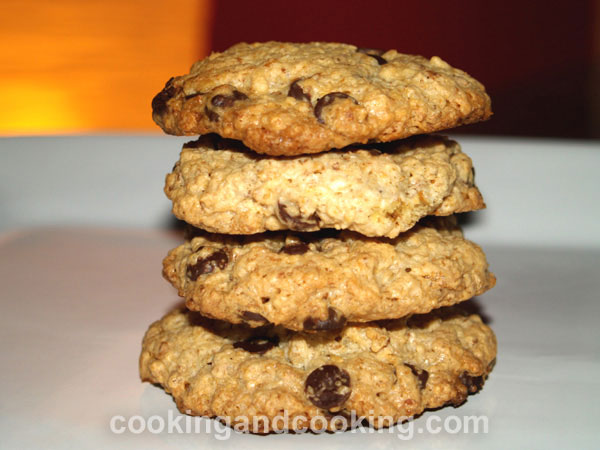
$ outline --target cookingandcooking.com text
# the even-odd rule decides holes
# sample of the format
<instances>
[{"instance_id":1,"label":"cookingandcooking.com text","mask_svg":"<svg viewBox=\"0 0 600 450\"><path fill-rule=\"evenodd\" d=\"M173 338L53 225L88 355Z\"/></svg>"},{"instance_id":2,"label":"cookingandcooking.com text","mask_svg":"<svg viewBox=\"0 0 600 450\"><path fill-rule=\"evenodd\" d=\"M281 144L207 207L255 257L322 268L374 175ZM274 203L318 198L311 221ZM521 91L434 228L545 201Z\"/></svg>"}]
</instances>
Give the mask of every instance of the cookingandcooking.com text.
<instances>
[{"instance_id":1,"label":"cookingandcooking.com text","mask_svg":"<svg viewBox=\"0 0 600 450\"><path fill-rule=\"evenodd\" d=\"M417 434L485 434L489 432L489 421L487 416L465 416L451 415L443 417L433 413L429 413L415 421L413 417L394 422L393 417L369 415L358 416L353 412L349 415L339 415L327 417L321 416L313 417L309 420L301 415L290 418L285 414L270 419L264 416L251 417L239 416L232 418L218 417L214 420L176 413L172 410L168 410L167 418L157 415L146 417L135 415L128 417L116 415L111 418L109 425L111 432L115 434L140 434L144 433L159 434L211 434L218 440L229 440L233 434L247 433L251 430L263 430L270 429L272 433L280 434L294 428L296 434L308 432L319 434L327 431L329 420L335 429L334 433L345 432L355 432L371 434L395 434L400 440L411 440ZM372 423L383 424L381 428L373 428Z\"/></svg>"}]
</instances>

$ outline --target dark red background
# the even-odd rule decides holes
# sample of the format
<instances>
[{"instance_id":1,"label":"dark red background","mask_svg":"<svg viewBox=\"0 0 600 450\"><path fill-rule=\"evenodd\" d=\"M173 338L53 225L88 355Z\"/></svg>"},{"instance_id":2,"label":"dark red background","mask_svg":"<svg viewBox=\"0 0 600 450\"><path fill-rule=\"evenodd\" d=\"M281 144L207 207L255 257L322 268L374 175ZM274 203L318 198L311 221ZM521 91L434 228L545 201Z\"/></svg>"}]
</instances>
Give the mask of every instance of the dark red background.
<instances>
[{"instance_id":1,"label":"dark red background","mask_svg":"<svg viewBox=\"0 0 600 450\"><path fill-rule=\"evenodd\" d=\"M438 1L390 1L380 0L339 2L309 0L292 2L271 0L244 1L218 0L216 4L212 48L219 52L239 41L247 42L273 40L305 42L317 40L347 42L363 47L394 48L402 52L429 56L438 55L451 64L468 72L485 84L493 102L494 116L489 122L461 128L460 132L542 136L579 137L600 137L600 131L595 129L591 96L593 82L594 1L516 1L488 2L484 0Z\"/></svg>"}]
</instances>

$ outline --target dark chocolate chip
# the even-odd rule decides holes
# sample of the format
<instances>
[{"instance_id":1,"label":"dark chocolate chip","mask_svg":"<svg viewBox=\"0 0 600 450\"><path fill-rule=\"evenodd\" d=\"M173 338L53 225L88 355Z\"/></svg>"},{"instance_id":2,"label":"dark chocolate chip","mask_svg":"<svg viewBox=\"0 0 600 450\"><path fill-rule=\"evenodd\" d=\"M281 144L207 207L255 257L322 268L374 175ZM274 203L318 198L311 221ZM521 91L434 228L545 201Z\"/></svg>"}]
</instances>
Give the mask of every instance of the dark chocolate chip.
<instances>
[{"instance_id":1,"label":"dark chocolate chip","mask_svg":"<svg viewBox=\"0 0 600 450\"><path fill-rule=\"evenodd\" d=\"M323 365L310 373L305 382L305 392L308 400L316 406L323 409L329 410L333 408L342 406L348 399L352 391L351 388L350 376L347 371L334 365Z\"/></svg>"},{"instance_id":2,"label":"dark chocolate chip","mask_svg":"<svg viewBox=\"0 0 600 450\"><path fill-rule=\"evenodd\" d=\"M151 104L152 106L153 114L162 115L167 112L168 108L167 105L167 101L171 99L175 94L176 91L175 86L172 85L173 77L168 80L165 86L153 99Z\"/></svg>"},{"instance_id":3,"label":"dark chocolate chip","mask_svg":"<svg viewBox=\"0 0 600 450\"><path fill-rule=\"evenodd\" d=\"M307 218L309 226L312 226L309 224L314 223L317 227L320 221L320 218L316 211L315 211Z\"/></svg>"},{"instance_id":4,"label":"dark chocolate chip","mask_svg":"<svg viewBox=\"0 0 600 450\"><path fill-rule=\"evenodd\" d=\"M253 336L243 341L237 342L233 344L233 348L240 348L248 352L253 353L263 354L272 348L279 344L279 340L278 336L274 336L270 337L266 336Z\"/></svg>"},{"instance_id":5,"label":"dark chocolate chip","mask_svg":"<svg viewBox=\"0 0 600 450\"><path fill-rule=\"evenodd\" d=\"M229 261L227 254L224 250L220 249L209 256L205 258L198 259L196 263L188 265L187 270L187 277L192 281L196 281L200 275L207 274L214 272L217 268L222 270L226 267Z\"/></svg>"},{"instance_id":6,"label":"dark chocolate chip","mask_svg":"<svg viewBox=\"0 0 600 450\"><path fill-rule=\"evenodd\" d=\"M350 425L356 423L356 415L353 422L352 413L342 409L343 410L329 412L329 410L322 415L330 421L330 425L335 427L336 430L340 431L344 431L348 429ZM364 423L361 421L364 425L365 429L369 426L366 418ZM342 421L340 418L346 419Z\"/></svg>"},{"instance_id":7,"label":"dark chocolate chip","mask_svg":"<svg viewBox=\"0 0 600 450\"><path fill-rule=\"evenodd\" d=\"M215 96L211 99L211 104L216 107L224 108L233 106L234 103L239 100L244 100L248 99L248 96L240 91L234 90L231 95L225 95L219 94Z\"/></svg>"},{"instance_id":8,"label":"dark chocolate chip","mask_svg":"<svg viewBox=\"0 0 600 450\"><path fill-rule=\"evenodd\" d=\"M233 92L233 96L235 99L236 100L247 100L249 97L245 94L239 91L235 90Z\"/></svg>"},{"instance_id":9,"label":"dark chocolate chip","mask_svg":"<svg viewBox=\"0 0 600 450\"><path fill-rule=\"evenodd\" d=\"M206 115L211 122L217 122L219 119L220 118L218 114L215 112L211 110L206 106L205 107L204 111Z\"/></svg>"},{"instance_id":10,"label":"dark chocolate chip","mask_svg":"<svg viewBox=\"0 0 600 450\"><path fill-rule=\"evenodd\" d=\"M249 99L247 95L237 90L233 90L230 95L218 94L213 97L210 102L212 106L220 108L227 108L233 106L234 103L239 100L244 100ZM205 106L205 113L208 117L210 121L215 122L219 120L219 115L215 112L208 108L208 106Z\"/></svg>"},{"instance_id":11,"label":"dark chocolate chip","mask_svg":"<svg viewBox=\"0 0 600 450\"><path fill-rule=\"evenodd\" d=\"M309 249L309 245L303 242L294 242L296 243L287 244L283 247L281 248L280 253L283 253L291 255L298 255L306 253Z\"/></svg>"},{"instance_id":12,"label":"dark chocolate chip","mask_svg":"<svg viewBox=\"0 0 600 450\"><path fill-rule=\"evenodd\" d=\"M346 317L330 306L328 309L328 318L324 320L317 319L310 317L303 322L303 326L304 330L309 331L324 331L339 330L343 328L346 323Z\"/></svg>"},{"instance_id":13,"label":"dark chocolate chip","mask_svg":"<svg viewBox=\"0 0 600 450\"><path fill-rule=\"evenodd\" d=\"M311 102L311 98L309 94L303 91L303 89L299 86L298 81L299 83L300 79L297 79L291 84L288 92L288 96L300 101L305 101L309 103Z\"/></svg>"},{"instance_id":14,"label":"dark chocolate chip","mask_svg":"<svg viewBox=\"0 0 600 450\"><path fill-rule=\"evenodd\" d=\"M299 216L294 216L288 213L286 205L278 202L278 210L280 219L288 226L293 230L303 231L318 228L319 226L320 218L316 212L312 213L311 215L306 218Z\"/></svg>"},{"instance_id":15,"label":"dark chocolate chip","mask_svg":"<svg viewBox=\"0 0 600 450\"><path fill-rule=\"evenodd\" d=\"M268 323L269 321L263 316L261 314L249 311L242 311L241 315L240 315L243 320L247 321L264 323Z\"/></svg>"},{"instance_id":16,"label":"dark chocolate chip","mask_svg":"<svg viewBox=\"0 0 600 450\"><path fill-rule=\"evenodd\" d=\"M406 363L404 363L406 366L410 368L413 374L418 379L420 390L424 389L427 383L429 376L429 372L424 369L417 369L414 365Z\"/></svg>"},{"instance_id":17,"label":"dark chocolate chip","mask_svg":"<svg viewBox=\"0 0 600 450\"><path fill-rule=\"evenodd\" d=\"M372 57L377 61L379 65L382 65L387 64L387 60L386 60L382 57L378 55L374 54L368 54L368 56Z\"/></svg>"},{"instance_id":18,"label":"dark chocolate chip","mask_svg":"<svg viewBox=\"0 0 600 450\"><path fill-rule=\"evenodd\" d=\"M333 412L325 412L324 416L330 419L334 418L335 417L341 417L345 418L348 422L351 422L352 417L352 413L349 411L345 409L340 409L339 411ZM343 425L343 423L337 423L334 425Z\"/></svg>"},{"instance_id":19,"label":"dark chocolate chip","mask_svg":"<svg viewBox=\"0 0 600 450\"><path fill-rule=\"evenodd\" d=\"M484 383L484 376L472 376L467 373L468 372L464 372L458 377L461 382L467 389L469 393L474 393L480 390Z\"/></svg>"},{"instance_id":20,"label":"dark chocolate chip","mask_svg":"<svg viewBox=\"0 0 600 450\"><path fill-rule=\"evenodd\" d=\"M386 52L384 50L367 48L357 48L357 52L365 54L373 58L377 61L379 65L382 65L387 64L388 61L384 59L381 55Z\"/></svg>"},{"instance_id":21,"label":"dark chocolate chip","mask_svg":"<svg viewBox=\"0 0 600 450\"><path fill-rule=\"evenodd\" d=\"M413 270L409 267L407 267L406 269L405 267L405 272L408 273L409 273Z\"/></svg>"},{"instance_id":22,"label":"dark chocolate chip","mask_svg":"<svg viewBox=\"0 0 600 450\"><path fill-rule=\"evenodd\" d=\"M320 98L317 102L314 108L314 114L318 121L323 124L322 112L323 108L330 105L337 99L351 99L355 104L359 104L354 98L347 94L340 92L331 92Z\"/></svg>"},{"instance_id":23,"label":"dark chocolate chip","mask_svg":"<svg viewBox=\"0 0 600 450\"><path fill-rule=\"evenodd\" d=\"M220 95L218 95L214 96L211 101L211 104L216 107L228 107L232 106L235 101L232 97L227 96L218 94Z\"/></svg>"}]
</instances>

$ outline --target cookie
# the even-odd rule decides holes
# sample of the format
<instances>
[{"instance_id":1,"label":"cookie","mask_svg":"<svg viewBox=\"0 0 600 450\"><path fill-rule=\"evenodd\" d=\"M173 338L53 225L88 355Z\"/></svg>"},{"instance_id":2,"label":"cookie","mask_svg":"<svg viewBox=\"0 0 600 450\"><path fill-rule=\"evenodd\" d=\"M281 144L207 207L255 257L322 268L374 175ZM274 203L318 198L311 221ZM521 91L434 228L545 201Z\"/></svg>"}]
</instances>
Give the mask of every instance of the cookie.
<instances>
[{"instance_id":1,"label":"cookie","mask_svg":"<svg viewBox=\"0 0 600 450\"><path fill-rule=\"evenodd\" d=\"M374 427L387 426L432 408L463 403L468 395L481 389L494 363L496 354L496 339L491 329L485 325L477 315L468 315L459 309L449 308L431 314L377 324L372 323L348 326L341 331L318 334L295 333L275 327L257 329L210 320L190 311L177 310L151 325L144 338L139 363L142 380L159 384L173 396L180 411L191 415L218 416L231 425L248 425L247 431L262 433L277 430L276 417L288 417L287 429L298 430L308 427L312 418L319 417L329 430L337 429L342 423L334 417L365 416ZM253 419L263 418L253 427Z\"/></svg>"},{"instance_id":2,"label":"cookie","mask_svg":"<svg viewBox=\"0 0 600 450\"><path fill-rule=\"evenodd\" d=\"M292 157L273 157L254 154L237 141L221 139L215 135L207 135L196 141L186 144L172 172L166 178L165 193L173 202L173 211L176 216L190 224L214 233L239 234L253 234L271 230L313 231L324 228L350 229L368 236L384 236L392 238L412 227L419 219L427 215L447 215L486 207L474 182L472 162L456 142L439 136L423 136L386 144L365 146L350 150Z\"/></svg>"},{"instance_id":3,"label":"cookie","mask_svg":"<svg viewBox=\"0 0 600 450\"><path fill-rule=\"evenodd\" d=\"M272 323L294 330L321 331L341 328L348 322L361 322L402 317L409 314L422 313L463 301L480 294L494 286L496 277L489 272L485 255L479 246L464 239L454 216L426 220L395 239L368 238L356 233L328 231L302 234L282 232L243 237L236 237L203 233L171 251L163 262L163 274L185 299L187 307L209 317L233 323L247 322L254 327Z\"/></svg>"},{"instance_id":4,"label":"cookie","mask_svg":"<svg viewBox=\"0 0 600 450\"><path fill-rule=\"evenodd\" d=\"M357 143L386 142L418 134L433 132L487 119L491 114L491 102L482 85L464 72L452 67L438 57L426 58L397 52L358 48L352 45L316 42L301 44L274 42L252 44L240 43L221 53L215 53L193 65L189 74L170 79L160 93L152 101L153 119L166 133L180 135L195 135L211 133L243 141L245 145L257 152L272 155L292 155L316 153Z\"/></svg>"}]
</instances>

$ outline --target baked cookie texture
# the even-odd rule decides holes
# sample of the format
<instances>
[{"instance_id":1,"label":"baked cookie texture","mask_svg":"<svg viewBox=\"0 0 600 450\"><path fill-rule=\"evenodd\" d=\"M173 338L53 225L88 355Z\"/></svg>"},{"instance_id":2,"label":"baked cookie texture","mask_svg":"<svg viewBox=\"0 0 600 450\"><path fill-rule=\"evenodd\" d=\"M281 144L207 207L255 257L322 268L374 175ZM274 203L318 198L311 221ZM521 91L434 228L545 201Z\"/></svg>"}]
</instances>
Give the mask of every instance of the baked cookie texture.
<instances>
[{"instance_id":1,"label":"baked cookie texture","mask_svg":"<svg viewBox=\"0 0 600 450\"><path fill-rule=\"evenodd\" d=\"M494 287L495 277L488 269L486 258L480 247L464 238L454 216L425 220L393 240L382 238L368 238L356 233L328 231L302 234L283 232L243 237L236 237L203 233L171 251L163 262L163 275L186 300L186 306L209 317L233 323L247 322L253 327L273 323L293 330L320 331L342 328L346 323L398 318L409 314L422 313L463 301Z\"/></svg>"},{"instance_id":2,"label":"baked cookie texture","mask_svg":"<svg viewBox=\"0 0 600 450\"><path fill-rule=\"evenodd\" d=\"M272 155L293 155L315 153L369 141L386 142L414 135L433 132L487 119L491 116L491 102L482 85L463 71L452 67L438 57L427 58L399 53L395 50L384 51L358 48L347 44L317 42L301 44L295 43L268 42L255 44L240 43L221 53L215 53L193 65L189 74L170 79L152 101L153 119L166 133L180 135L195 135L213 133L239 140L256 152Z\"/></svg>"},{"instance_id":3,"label":"baked cookie texture","mask_svg":"<svg viewBox=\"0 0 600 450\"><path fill-rule=\"evenodd\" d=\"M237 234L253 234L271 230L313 231L324 228L349 229L368 236L382 236L393 238L412 227L418 220L427 215L445 215L485 208L481 194L474 184L474 173L471 159L463 153L456 142L440 136L422 136L395 142L295 157L273 157L254 154L237 141L222 139L215 135L208 135L185 145L173 170L166 178L165 193L173 201L173 214L192 225L214 233Z\"/></svg>"},{"instance_id":4,"label":"baked cookie texture","mask_svg":"<svg viewBox=\"0 0 600 450\"><path fill-rule=\"evenodd\" d=\"M331 431L341 424L334 419L335 415L365 415L373 427L387 426L430 409L450 404L456 406L464 402L469 394L480 390L495 362L496 342L494 334L475 314L469 315L456 308L448 308L427 315L377 324L351 325L340 331L315 334L295 333L275 327L257 329L206 319L193 312L177 310L151 325L144 338L139 364L141 380L159 384L173 396L180 411L191 415L218 416L235 425L248 418L250 432L263 433L273 431L273 417L285 415L289 418L289 429L305 429L313 417L321 417ZM264 416L269 421L258 421L254 429L252 418Z\"/></svg>"}]
</instances>

